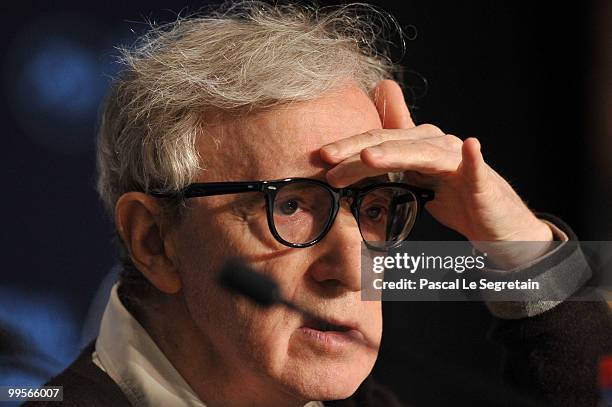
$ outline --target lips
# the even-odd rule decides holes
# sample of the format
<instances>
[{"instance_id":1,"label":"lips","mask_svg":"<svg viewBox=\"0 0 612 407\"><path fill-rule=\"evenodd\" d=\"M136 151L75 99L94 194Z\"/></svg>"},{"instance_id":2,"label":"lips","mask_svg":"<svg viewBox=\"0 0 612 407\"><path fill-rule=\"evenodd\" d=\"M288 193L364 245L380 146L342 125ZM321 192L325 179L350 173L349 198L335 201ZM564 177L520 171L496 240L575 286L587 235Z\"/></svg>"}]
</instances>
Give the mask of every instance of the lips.
<instances>
[{"instance_id":1,"label":"lips","mask_svg":"<svg viewBox=\"0 0 612 407\"><path fill-rule=\"evenodd\" d=\"M333 322L331 320L320 318L322 319L307 319L303 326L309 328L325 332L332 331L342 332L346 332L355 328L344 324Z\"/></svg>"},{"instance_id":2,"label":"lips","mask_svg":"<svg viewBox=\"0 0 612 407\"><path fill-rule=\"evenodd\" d=\"M344 351L354 344L364 343L364 336L356 324L348 323L331 318L321 318L319 319L305 319L304 323L298 330L309 344L327 353L336 353Z\"/></svg>"}]
</instances>

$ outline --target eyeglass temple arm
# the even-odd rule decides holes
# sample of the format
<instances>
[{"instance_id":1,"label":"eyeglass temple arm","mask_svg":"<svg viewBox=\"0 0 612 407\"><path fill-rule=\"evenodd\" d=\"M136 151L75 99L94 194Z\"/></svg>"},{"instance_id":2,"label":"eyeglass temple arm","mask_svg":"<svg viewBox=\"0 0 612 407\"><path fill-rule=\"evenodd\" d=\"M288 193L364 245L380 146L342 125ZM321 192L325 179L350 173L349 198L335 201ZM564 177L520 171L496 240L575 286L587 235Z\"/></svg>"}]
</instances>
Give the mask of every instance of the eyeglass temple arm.
<instances>
[{"instance_id":1,"label":"eyeglass temple arm","mask_svg":"<svg viewBox=\"0 0 612 407\"><path fill-rule=\"evenodd\" d=\"M234 182L230 183L200 183L192 184L187 188L177 193L168 193L156 191L150 192L150 195L158 198L170 198L180 196L186 198L221 195L238 193L262 191L264 183L262 182Z\"/></svg>"}]
</instances>

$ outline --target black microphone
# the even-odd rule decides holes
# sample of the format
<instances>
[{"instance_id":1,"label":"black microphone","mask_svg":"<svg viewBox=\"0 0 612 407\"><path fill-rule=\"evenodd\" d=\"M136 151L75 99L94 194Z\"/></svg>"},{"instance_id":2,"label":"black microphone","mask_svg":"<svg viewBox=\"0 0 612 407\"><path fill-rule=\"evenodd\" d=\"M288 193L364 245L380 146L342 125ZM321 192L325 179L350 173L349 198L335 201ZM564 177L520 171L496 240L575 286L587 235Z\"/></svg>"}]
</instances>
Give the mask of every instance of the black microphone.
<instances>
[{"instance_id":1,"label":"black microphone","mask_svg":"<svg viewBox=\"0 0 612 407\"><path fill-rule=\"evenodd\" d=\"M240 258L232 258L226 261L219 274L219 281L221 285L250 299L261 306L268 307L278 303L282 303L283 299L278 284L270 277L255 271Z\"/></svg>"},{"instance_id":2,"label":"black microphone","mask_svg":"<svg viewBox=\"0 0 612 407\"><path fill-rule=\"evenodd\" d=\"M323 318L311 312L284 298L276 281L269 276L256 271L240 258L234 257L225 262L218 276L219 283L224 287L245 297L266 308L275 305L282 305L304 316L305 318L327 326L329 330L337 330L341 331L342 327L336 326L328 322ZM370 343L366 339L359 341L364 345L377 351L378 347Z\"/></svg>"},{"instance_id":3,"label":"black microphone","mask_svg":"<svg viewBox=\"0 0 612 407\"><path fill-rule=\"evenodd\" d=\"M281 304L305 316L318 322L325 322L323 319L289 301L282 296L278 284L270 277L262 273L257 272L252 268L243 260L239 258L232 258L226 261L219 274L219 281L221 285L250 299L256 303L264 307L269 307L277 304Z\"/></svg>"}]
</instances>

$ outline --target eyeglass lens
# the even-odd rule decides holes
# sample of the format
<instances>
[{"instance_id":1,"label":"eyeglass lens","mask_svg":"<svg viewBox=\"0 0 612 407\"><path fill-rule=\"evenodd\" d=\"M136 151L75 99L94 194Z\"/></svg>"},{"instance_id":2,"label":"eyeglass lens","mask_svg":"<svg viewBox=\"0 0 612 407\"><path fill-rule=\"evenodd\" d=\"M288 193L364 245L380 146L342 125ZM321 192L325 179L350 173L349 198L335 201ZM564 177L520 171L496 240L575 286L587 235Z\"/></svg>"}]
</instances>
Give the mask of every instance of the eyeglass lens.
<instances>
[{"instance_id":1,"label":"eyeglass lens","mask_svg":"<svg viewBox=\"0 0 612 407\"><path fill-rule=\"evenodd\" d=\"M301 244L308 243L320 237L328 225L333 214L334 206L334 197L331 191L318 184L302 182L296 182L282 187L278 191L274 200L273 209L273 222L277 233L284 240L293 244ZM364 240L373 246L383 248L394 242L403 241L409 234L416 218L417 200L414 194L407 189L387 186L373 189L363 196L359 208L359 228Z\"/></svg>"}]
</instances>

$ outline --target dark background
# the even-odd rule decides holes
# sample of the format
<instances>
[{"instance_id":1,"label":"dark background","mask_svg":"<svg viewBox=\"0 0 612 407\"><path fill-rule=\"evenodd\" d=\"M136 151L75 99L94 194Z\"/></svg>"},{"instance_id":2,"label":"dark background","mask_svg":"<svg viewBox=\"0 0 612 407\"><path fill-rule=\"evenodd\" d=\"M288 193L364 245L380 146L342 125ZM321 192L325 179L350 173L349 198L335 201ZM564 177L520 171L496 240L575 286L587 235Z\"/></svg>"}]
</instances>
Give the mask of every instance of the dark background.
<instances>
[{"instance_id":1,"label":"dark background","mask_svg":"<svg viewBox=\"0 0 612 407\"><path fill-rule=\"evenodd\" d=\"M193 12L205 3L142 1L126 2L13 2L1 6L0 43L2 139L2 212L4 260L0 280L0 385L38 384L70 362L84 342L83 326L93 295L115 262L112 240L113 232L95 192L94 142L97 106L118 66L113 61L113 45L130 43L147 28L143 21L170 21L178 11ZM506 1L481 1L465 2L418 0L401 2L373 2L396 16L402 26L417 37L408 41L403 61L408 86L414 91L408 96L417 123L429 122L463 138L475 135L481 140L486 160L508 180L533 209L553 213L567 221L583 240L605 240L612 232L610 215L606 211L610 199L607 161L609 132L605 131L607 81L601 51L606 49L604 27L612 22L605 17L606 1L528 2ZM384 345L375 374L392 388L405 400L418 406L495 405L504 397L499 384L500 348L485 337L491 318L483 306L476 303L386 303ZM430 219L418 226L422 237L438 239L446 233Z\"/></svg>"}]
</instances>

